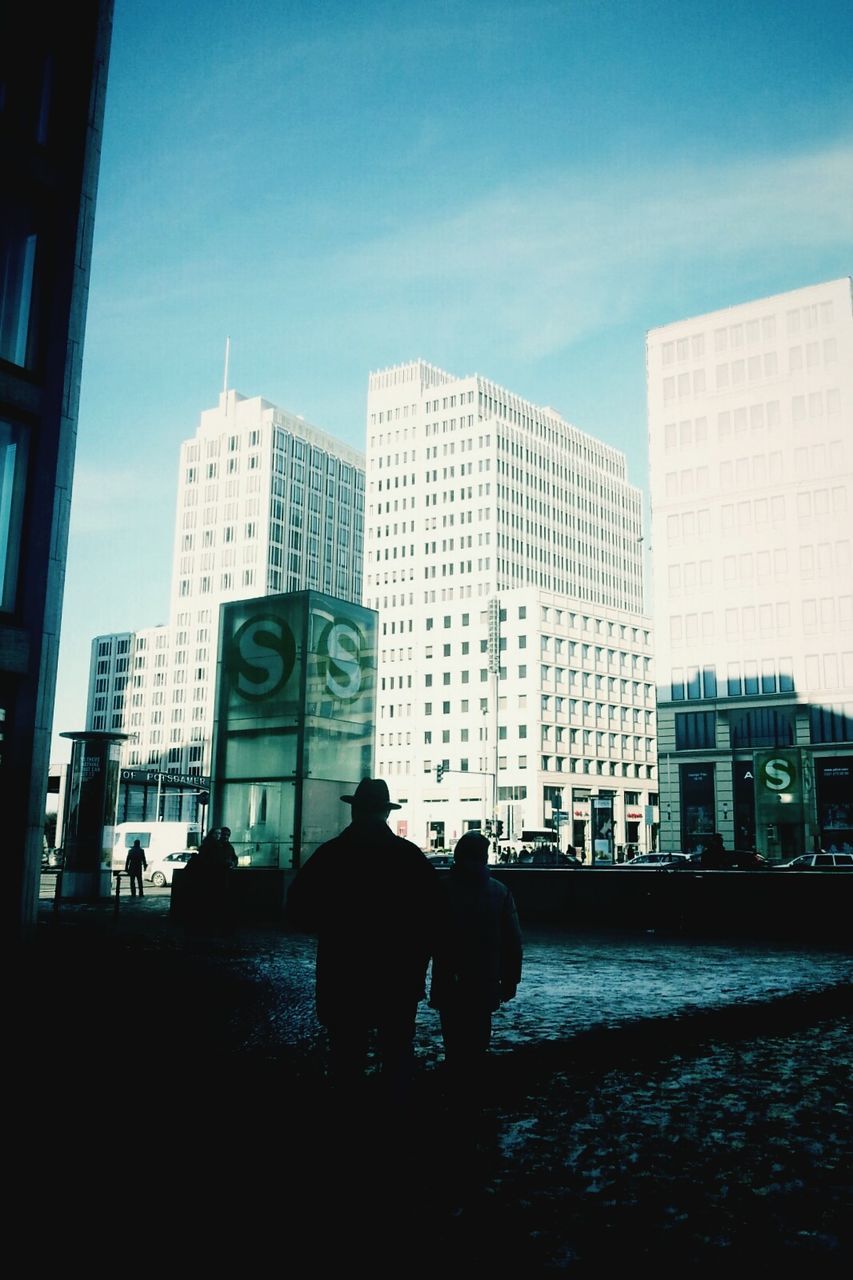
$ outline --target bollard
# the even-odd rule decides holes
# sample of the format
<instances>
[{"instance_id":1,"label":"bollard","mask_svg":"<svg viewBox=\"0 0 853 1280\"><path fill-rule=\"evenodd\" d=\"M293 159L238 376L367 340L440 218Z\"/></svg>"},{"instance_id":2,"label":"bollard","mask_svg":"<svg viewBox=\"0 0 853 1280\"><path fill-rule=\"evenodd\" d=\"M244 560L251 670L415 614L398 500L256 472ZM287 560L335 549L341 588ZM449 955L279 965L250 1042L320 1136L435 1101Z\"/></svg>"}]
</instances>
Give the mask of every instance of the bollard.
<instances>
[{"instance_id":1,"label":"bollard","mask_svg":"<svg viewBox=\"0 0 853 1280\"><path fill-rule=\"evenodd\" d=\"M121 879L124 872L120 870L113 872L116 884L114 907L114 918L117 918L119 913L120 891Z\"/></svg>"}]
</instances>

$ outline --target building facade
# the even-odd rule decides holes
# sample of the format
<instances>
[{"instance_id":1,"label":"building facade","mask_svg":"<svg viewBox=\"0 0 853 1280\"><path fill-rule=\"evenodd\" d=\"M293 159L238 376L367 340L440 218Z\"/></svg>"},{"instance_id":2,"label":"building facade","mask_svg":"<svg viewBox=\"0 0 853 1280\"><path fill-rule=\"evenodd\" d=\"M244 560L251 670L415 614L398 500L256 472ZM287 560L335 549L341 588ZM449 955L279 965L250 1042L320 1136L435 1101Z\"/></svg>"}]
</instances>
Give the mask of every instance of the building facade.
<instances>
[{"instance_id":1,"label":"building facade","mask_svg":"<svg viewBox=\"0 0 853 1280\"><path fill-rule=\"evenodd\" d=\"M3 794L7 876L3 898L12 932L36 923L48 774L92 246L113 13L112 0L85 0L76 6L5 5L0 13L0 318L0 790Z\"/></svg>"},{"instance_id":2,"label":"building facade","mask_svg":"<svg viewBox=\"0 0 853 1280\"><path fill-rule=\"evenodd\" d=\"M609 856L626 843L647 847L649 810L656 800L654 687L651 629L643 610L641 494L628 482L623 454L570 425L551 409L539 407L479 376L458 378L419 360L370 375L367 410L367 477L364 602L379 613L376 762L402 809L395 815L396 829L424 847L449 847L466 830L500 822L506 843L521 845L526 832L556 830L563 849L569 843Z\"/></svg>"},{"instance_id":3,"label":"building facade","mask_svg":"<svg viewBox=\"0 0 853 1280\"><path fill-rule=\"evenodd\" d=\"M721 832L726 847L754 847L774 861L819 847L853 848L851 757L853 753L853 489L853 315L849 277L758 300L659 328L647 334L648 409L658 689L658 737L662 848L696 848L710 832Z\"/></svg>"},{"instance_id":4,"label":"building facade","mask_svg":"<svg viewBox=\"0 0 853 1280\"><path fill-rule=\"evenodd\" d=\"M119 814L131 820L153 815L152 804L164 819L194 816L194 778L203 789L209 778L220 605L231 600L309 589L361 603L364 500L364 455L298 417L257 397L248 399L229 389L221 394L217 408L203 412L196 434L181 445L169 623L142 631L99 636L93 639L86 727L129 733Z\"/></svg>"}]
</instances>

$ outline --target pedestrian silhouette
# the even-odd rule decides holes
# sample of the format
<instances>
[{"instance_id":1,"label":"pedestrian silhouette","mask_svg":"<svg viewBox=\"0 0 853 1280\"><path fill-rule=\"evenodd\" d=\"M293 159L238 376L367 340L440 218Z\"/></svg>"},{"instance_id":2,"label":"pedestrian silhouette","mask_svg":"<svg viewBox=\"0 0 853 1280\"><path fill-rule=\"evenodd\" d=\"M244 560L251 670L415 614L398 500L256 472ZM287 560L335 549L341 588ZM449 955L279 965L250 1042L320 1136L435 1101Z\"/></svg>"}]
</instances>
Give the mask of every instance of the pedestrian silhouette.
<instances>
[{"instance_id":1,"label":"pedestrian silhouette","mask_svg":"<svg viewBox=\"0 0 853 1280\"><path fill-rule=\"evenodd\" d=\"M230 904L228 889L228 849L233 847L223 842L220 828L211 828L196 851L187 862L187 886L185 910L186 917L196 924L218 926L226 923Z\"/></svg>"},{"instance_id":2,"label":"pedestrian silhouette","mask_svg":"<svg viewBox=\"0 0 853 1280\"><path fill-rule=\"evenodd\" d=\"M139 839L136 839L128 851L126 859L125 870L129 876L129 880L131 896L136 896L138 891L139 896L143 896L143 872L147 867L147 860Z\"/></svg>"},{"instance_id":3,"label":"pedestrian silhouette","mask_svg":"<svg viewBox=\"0 0 853 1280\"><path fill-rule=\"evenodd\" d=\"M221 830L220 838L222 847L222 852L224 864L228 870L233 870L237 868L238 864L238 859L234 848L230 841L231 829L224 826Z\"/></svg>"},{"instance_id":4,"label":"pedestrian silhouette","mask_svg":"<svg viewBox=\"0 0 853 1280\"><path fill-rule=\"evenodd\" d=\"M521 978L523 945L515 901L509 889L488 873L489 840L477 832L467 832L458 842L454 851L454 864L443 883L443 916L433 955L430 1005L439 1011L449 1080L456 1099L466 1105L476 1097L492 1033L492 1014L505 1002L513 998Z\"/></svg>"},{"instance_id":5,"label":"pedestrian silhouette","mask_svg":"<svg viewBox=\"0 0 853 1280\"><path fill-rule=\"evenodd\" d=\"M392 833L386 822L391 810L402 807L391 801L385 780L363 778L353 794L340 797L351 808L352 822L337 836L318 847L298 873L287 894L285 921L290 927L317 935L315 990L317 1017L328 1033L330 1081L347 1097L364 1075L374 1034L386 1100L399 1104L408 1102L414 1064L414 1035L418 1002L423 998L438 903L438 874L417 845Z\"/></svg>"}]
</instances>

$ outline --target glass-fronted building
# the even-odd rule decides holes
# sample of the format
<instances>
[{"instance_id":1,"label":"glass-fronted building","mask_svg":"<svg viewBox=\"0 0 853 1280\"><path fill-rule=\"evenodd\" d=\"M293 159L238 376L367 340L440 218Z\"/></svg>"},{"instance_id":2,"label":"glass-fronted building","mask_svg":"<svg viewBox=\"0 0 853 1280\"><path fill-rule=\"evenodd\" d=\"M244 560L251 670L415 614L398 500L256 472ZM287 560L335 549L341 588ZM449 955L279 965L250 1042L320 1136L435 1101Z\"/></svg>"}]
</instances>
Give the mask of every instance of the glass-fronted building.
<instances>
[{"instance_id":1,"label":"glass-fronted building","mask_svg":"<svg viewBox=\"0 0 853 1280\"><path fill-rule=\"evenodd\" d=\"M360 778L372 775L376 684L376 613L369 609L319 592L304 591L228 603L221 608L210 826L228 825L241 868L288 870L298 866L322 843L350 823L350 810L339 797L352 793Z\"/></svg>"}]
</instances>

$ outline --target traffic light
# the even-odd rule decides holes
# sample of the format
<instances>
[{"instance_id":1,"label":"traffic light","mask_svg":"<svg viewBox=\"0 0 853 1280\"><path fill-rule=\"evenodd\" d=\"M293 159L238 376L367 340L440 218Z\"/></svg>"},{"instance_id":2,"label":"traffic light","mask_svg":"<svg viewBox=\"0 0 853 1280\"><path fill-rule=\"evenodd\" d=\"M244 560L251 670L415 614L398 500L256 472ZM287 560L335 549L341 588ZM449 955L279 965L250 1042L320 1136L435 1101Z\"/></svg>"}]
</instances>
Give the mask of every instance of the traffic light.
<instances>
[{"instance_id":1,"label":"traffic light","mask_svg":"<svg viewBox=\"0 0 853 1280\"><path fill-rule=\"evenodd\" d=\"M439 763L436 767L435 773L436 777L436 783L441 783L444 771L444 767L443 763Z\"/></svg>"},{"instance_id":2,"label":"traffic light","mask_svg":"<svg viewBox=\"0 0 853 1280\"><path fill-rule=\"evenodd\" d=\"M495 821L494 828L495 837L499 838L502 836L503 832L504 825L502 820L499 819Z\"/></svg>"}]
</instances>

